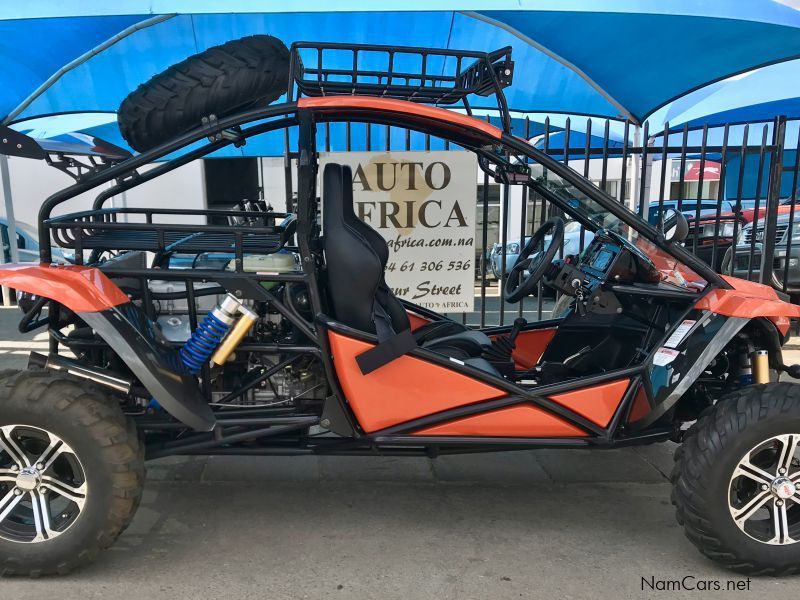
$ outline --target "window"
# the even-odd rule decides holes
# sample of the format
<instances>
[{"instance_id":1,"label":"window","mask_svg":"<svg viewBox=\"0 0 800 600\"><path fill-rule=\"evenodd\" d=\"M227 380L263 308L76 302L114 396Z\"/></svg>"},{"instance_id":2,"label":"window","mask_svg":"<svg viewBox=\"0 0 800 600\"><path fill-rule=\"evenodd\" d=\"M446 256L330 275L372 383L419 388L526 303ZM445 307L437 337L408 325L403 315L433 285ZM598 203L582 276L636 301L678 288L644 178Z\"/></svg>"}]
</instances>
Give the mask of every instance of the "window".
<instances>
[{"instance_id":1,"label":"window","mask_svg":"<svg viewBox=\"0 0 800 600\"><path fill-rule=\"evenodd\" d=\"M205 185L207 204L208 209L230 209L243 200L258 201L262 197L259 179L258 158L220 158L204 160ZM218 224L227 224L227 219L219 218L223 220ZM214 224L216 218L211 218L210 222Z\"/></svg>"},{"instance_id":2,"label":"window","mask_svg":"<svg viewBox=\"0 0 800 600\"><path fill-rule=\"evenodd\" d=\"M602 180L591 180L592 183L599 188L604 190L608 194L614 198L618 198L619 180L607 180L603 186L602 184Z\"/></svg>"},{"instance_id":3,"label":"window","mask_svg":"<svg viewBox=\"0 0 800 600\"><path fill-rule=\"evenodd\" d=\"M499 240L501 203L501 186L498 184L489 184L486 193L486 201L488 206L486 227L487 229L487 244L489 248ZM476 236L475 243L476 253L479 257L484 250L482 246L483 242L484 214L484 185L479 183L477 187L476 220Z\"/></svg>"},{"instance_id":4,"label":"window","mask_svg":"<svg viewBox=\"0 0 800 600\"><path fill-rule=\"evenodd\" d=\"M688 199L697 200L699 188L699 181L684 181L682 188L680 181L673 181L670 185L670 198L676 200L680 199L684 200ZM703 181L702 195L700 197L701 201L709 199L714 200L718 199L719 187L719 180Z\"/></svg>"}]
</instances>

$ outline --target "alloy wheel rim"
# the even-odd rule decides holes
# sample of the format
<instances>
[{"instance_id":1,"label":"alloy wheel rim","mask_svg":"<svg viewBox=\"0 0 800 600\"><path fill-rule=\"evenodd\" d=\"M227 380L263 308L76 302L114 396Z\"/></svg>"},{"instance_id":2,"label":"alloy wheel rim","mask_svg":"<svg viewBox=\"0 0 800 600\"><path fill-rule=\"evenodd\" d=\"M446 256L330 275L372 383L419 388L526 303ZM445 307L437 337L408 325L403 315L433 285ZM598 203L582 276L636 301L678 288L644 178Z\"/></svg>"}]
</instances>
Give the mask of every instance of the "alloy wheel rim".
<instances>
[{"instance_id":1,"label":"alloy wheel rim","mask_svg":"<svg viewBox=\"0 0 800 600\"><path fill-rule=\"evenodd\" d=\"M728 501L730 514L739 529L756 541L771 545L790 545L800 542L800 434L792 433L772 437L754 447L744 455L735 468L730 480Z\"/></svg>"},{"instance_id":2,"label":"alloy wheel rim","mask_svg":"<svg viewBox=\"0 0 800 600\"><path fill-rule=\"evenodd\" d=\"M41 428L25 425L0 425L0 538L18 543L38 543L52 539L62 534L74 525L82 513L86 501L88 488L84 469L75 451L58 436Z\"/></svg>"}]
</instances>

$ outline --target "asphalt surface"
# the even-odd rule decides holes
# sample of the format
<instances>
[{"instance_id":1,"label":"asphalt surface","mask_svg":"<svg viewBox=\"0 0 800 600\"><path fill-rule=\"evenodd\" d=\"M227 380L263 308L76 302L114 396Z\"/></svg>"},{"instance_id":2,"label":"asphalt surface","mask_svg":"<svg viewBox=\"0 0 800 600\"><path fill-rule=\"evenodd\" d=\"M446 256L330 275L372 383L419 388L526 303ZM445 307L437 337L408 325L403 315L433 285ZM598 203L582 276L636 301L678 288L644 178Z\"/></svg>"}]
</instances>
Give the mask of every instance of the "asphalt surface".
<instances>
[{"instance_id":1,"label":"asphalt surface","mask_svg":"<svg viewBox=\"0 0 800 600\"><path fill-rule=\"evenodd\" d=\"M666 444L612 451L541 451L443 457L436 459L349 457L252 458L248 457L172 458L150 463L144 499L131 528L91 566L66 577L39 579L0 579L0 599L266 598L271 600L313 598L437 600L528 598L729 598L794 597L800 578L745 578L719 568L696 551L674 519L667 478L675 445ZM0 368L25 366L25 354L32 349L47 350L44 338L16 334L17 311L0 308ZM734 592L704 591L705 581L741 589Z\"/></svg>"}]
</instances>

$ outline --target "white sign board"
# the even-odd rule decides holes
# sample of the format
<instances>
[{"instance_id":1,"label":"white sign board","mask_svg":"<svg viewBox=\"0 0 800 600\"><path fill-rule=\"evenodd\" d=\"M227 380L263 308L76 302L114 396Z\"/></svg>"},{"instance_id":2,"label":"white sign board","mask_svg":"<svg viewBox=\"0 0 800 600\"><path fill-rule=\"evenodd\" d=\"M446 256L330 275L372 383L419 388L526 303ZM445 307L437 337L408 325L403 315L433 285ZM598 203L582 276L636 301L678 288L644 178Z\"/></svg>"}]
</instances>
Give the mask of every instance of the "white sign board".
<instances>
[{"instance_id":1,"label":"white sign board","mask_svg":"<svg viewBox=\"0 0 800 600\"><path fill-rule=\"evenodd\" d=\"M472 312L474 302L475 243L477 184L477 160L473 153L465 151L435 151L431 152L352 152L320 154L320 174L328 162L351 166L353 176L354 206L355 214L382 234L389 247L390 254L386 269L386 279L396 296L437 312Z\"/></svg>"}]
</instances>

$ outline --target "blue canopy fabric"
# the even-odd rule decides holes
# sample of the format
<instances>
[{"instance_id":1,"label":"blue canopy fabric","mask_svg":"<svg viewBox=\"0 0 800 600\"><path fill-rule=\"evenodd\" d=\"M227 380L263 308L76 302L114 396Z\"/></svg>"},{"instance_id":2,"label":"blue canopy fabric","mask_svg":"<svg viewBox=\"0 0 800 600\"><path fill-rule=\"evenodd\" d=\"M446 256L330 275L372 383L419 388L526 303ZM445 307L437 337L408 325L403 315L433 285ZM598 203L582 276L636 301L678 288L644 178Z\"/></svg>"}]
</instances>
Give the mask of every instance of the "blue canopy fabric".
<instances>
[{"instance_id":1,"label":"blue canopy fabric","mask_svg":"<svg viewBox=\"0 0 800 600\"><path fill-rule=\"evenodd\" d=\"M792 83L800 81L800 60L793 60L765 67L707 86L672 103L652 116L651 125L657 122L661 125L668 122L673 130L687 124L691 128L719 125L770 121L777 116L800 118L800 95Z\"/></svg>"},{"instance_id":2,"label":"blue canopy fabric","mask_svg":"<svg viewBox=\"0 0 800 600\"><path fill-rule=\"evenodd\" d=\"M512 0L385 0L378 9L356 0L297 0L282 5L272 0L83 0L79 2L40 0L36 2L0 4L0 54L5 65L0 92L0 113L8 122L68 112L115 111L124 97L147 78L192 54L234 38L261 33L275 35L288 44L301 40L493 50L511 44L516 65L514 86L506 90L510 108L514 111L577 114L641 121L663 105L702 86L760 66L800 57L800 12L776 0L698 2L694 0Z\"/></svg>"},{"instance_id":3,"label":"blue canopy fabric","mask_svg":"<svg viewBox=\"0 0 800 600\"><path fill-rule=\"evenodd\" d=\"M746 9L735 18L716 18L713 8L704 16L679 15L682 2L660 3L674 14L585 12L569 13L562 11L533 12L517 11L482 11L483 15L504 24L547 49L563 61L581 68L618 108L640 122L663 105L706 84L753 68L800 55L800 40L797 29L800 12L785 6L751 0L746 3L714 3ZM779 24L754 21L757 10L776 8L774 15L786 20ZM743 21L747 7L753 10Z\"/></svg>"},{"instance_id":4,"label":"blue canopy fabric","mask_svg":"<svg viewBox=\"0 0 800 600\"><path fill-rule=\"evenodd\" d=\"M518 83L505 91L511 109L597 114L615 116L618 111L584 82L582 78L567 67L556 63L528 44L504 30L457 12L364 13L270 14L179 15L126 37L67 73L20 114L17 119L63 112L92 110L115 111L122 100L130 91L156 73L192 54L234 38L261 33L273 35L288 43L300 40L319 40L352 43L377 43L395 46L425 46L439 48L461 48L490 51L508 45L512 45ZM533 94L543 98L537 108L531 102L531 86L538 90ZM481 99L485 106L493 106L491 99ZM538 73L533 80L530 73Z\"/></svg>"}]
</instances>

